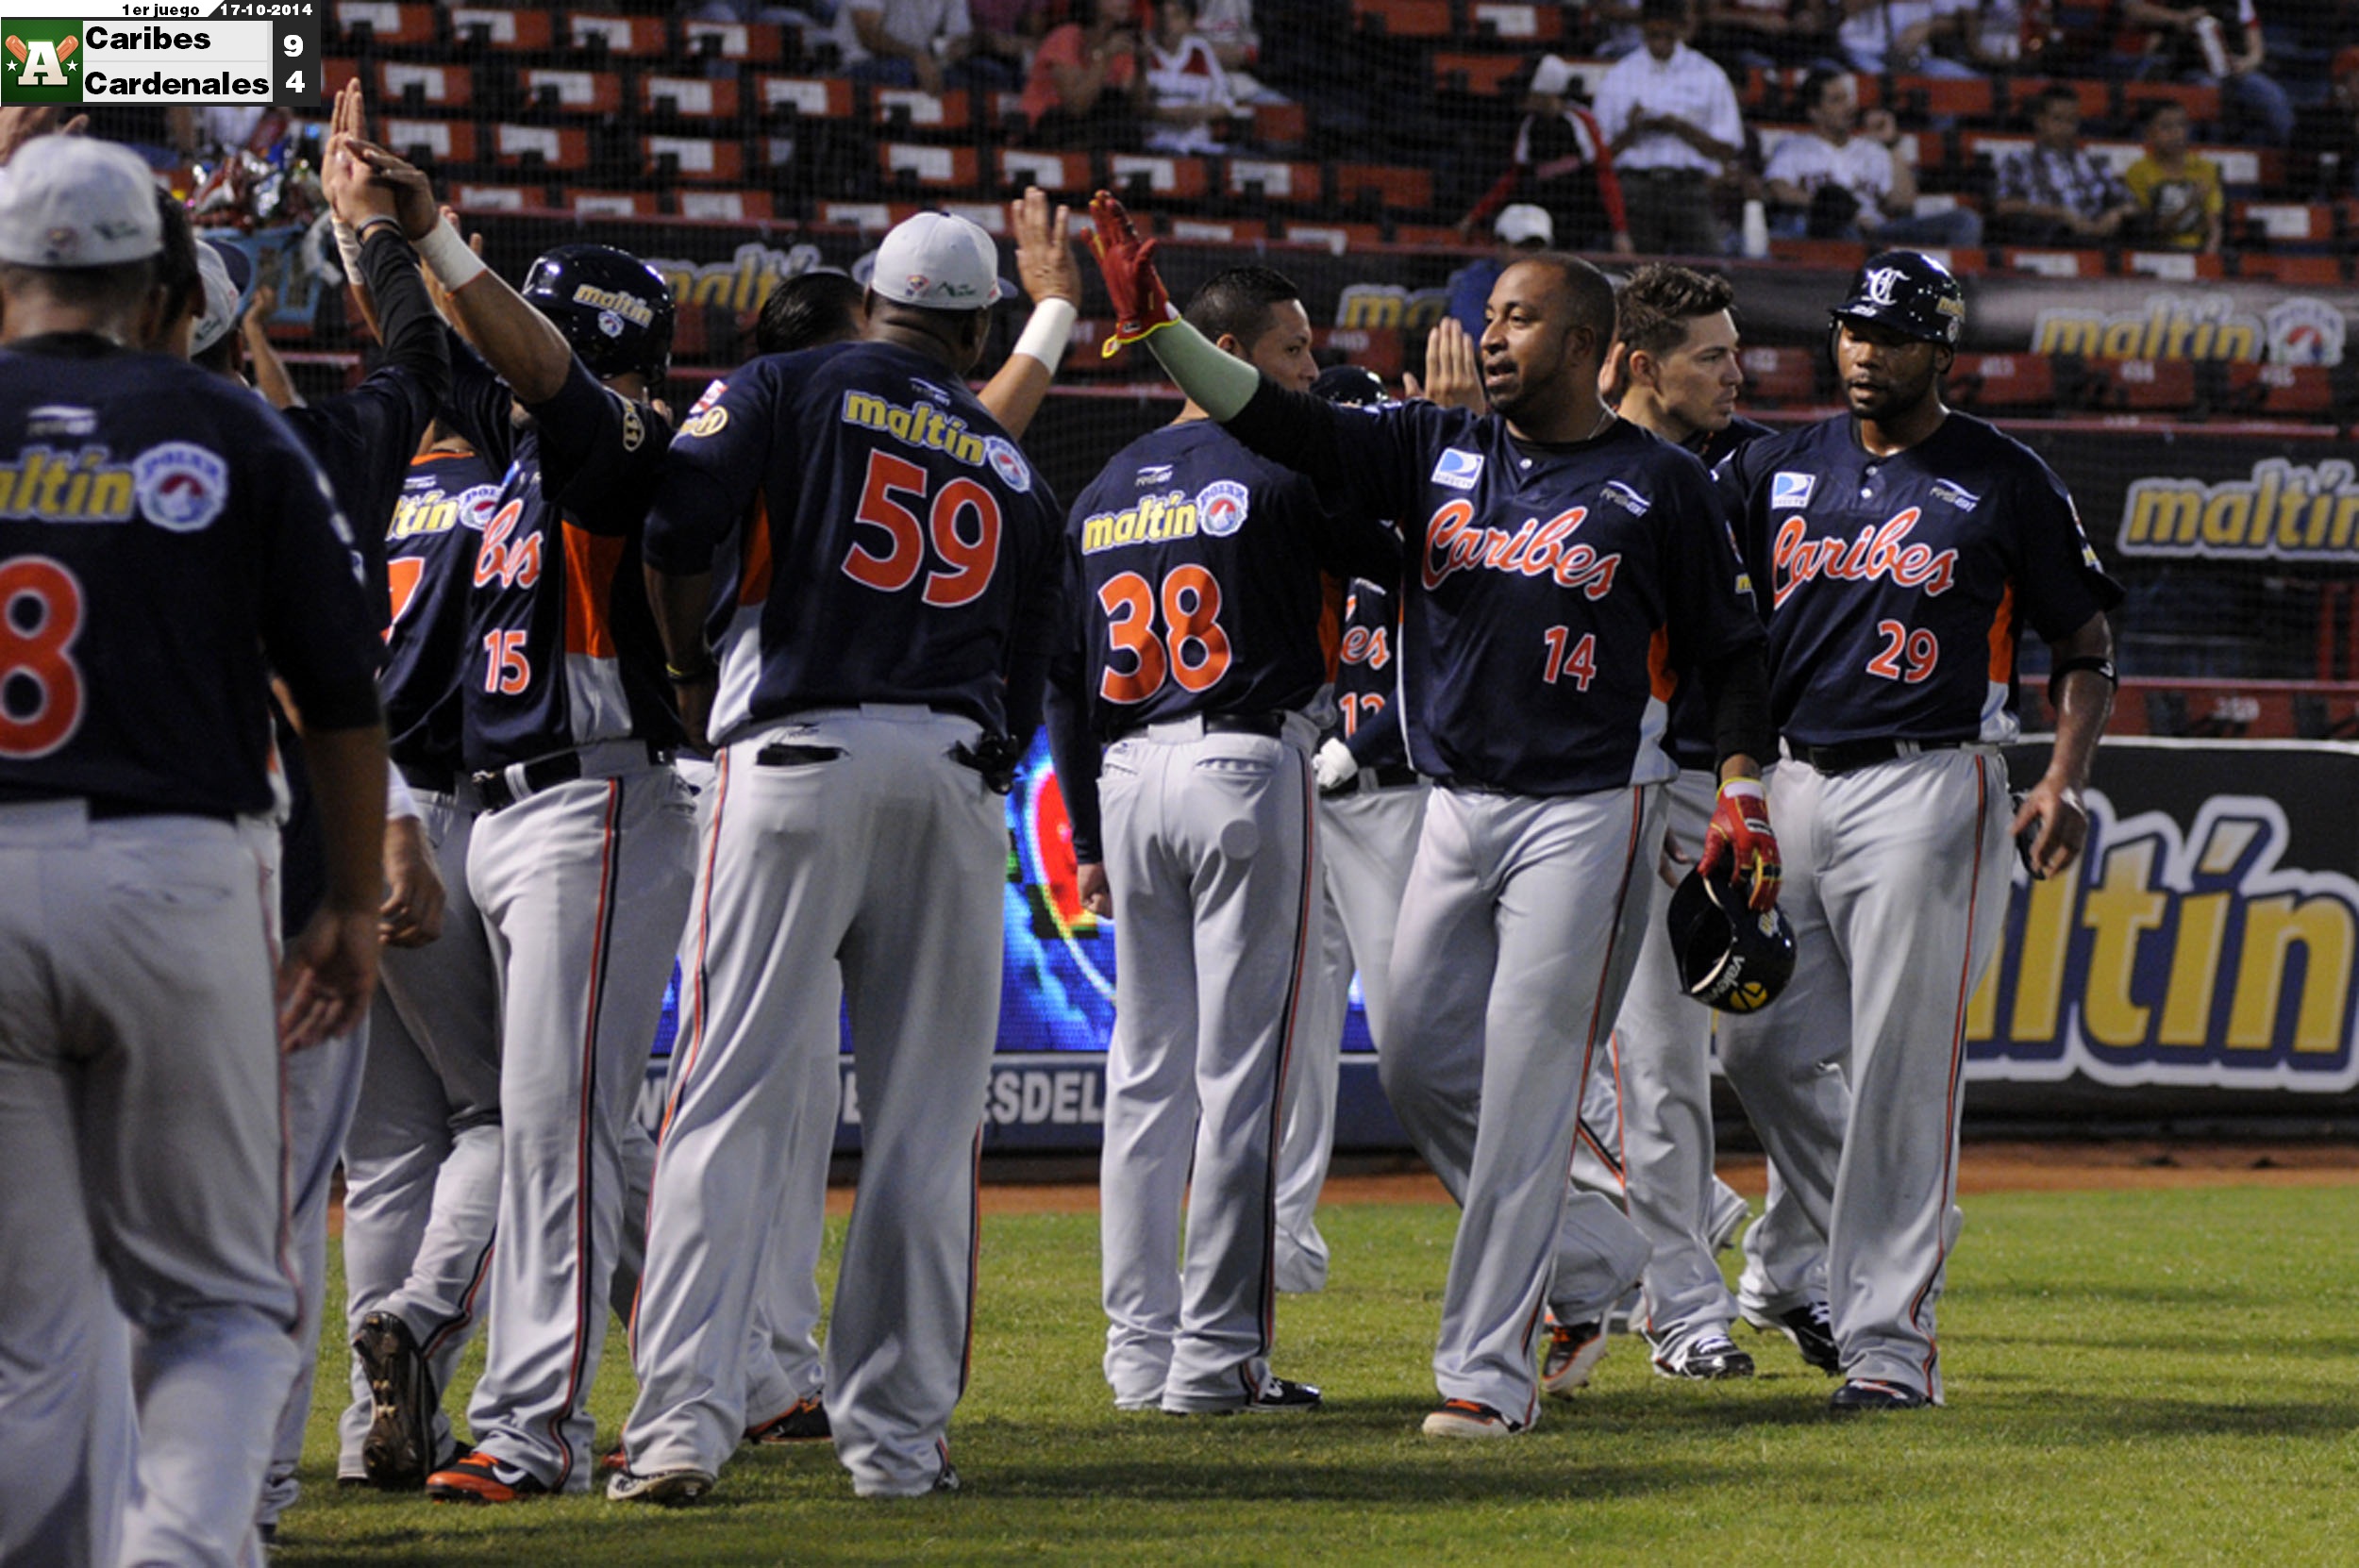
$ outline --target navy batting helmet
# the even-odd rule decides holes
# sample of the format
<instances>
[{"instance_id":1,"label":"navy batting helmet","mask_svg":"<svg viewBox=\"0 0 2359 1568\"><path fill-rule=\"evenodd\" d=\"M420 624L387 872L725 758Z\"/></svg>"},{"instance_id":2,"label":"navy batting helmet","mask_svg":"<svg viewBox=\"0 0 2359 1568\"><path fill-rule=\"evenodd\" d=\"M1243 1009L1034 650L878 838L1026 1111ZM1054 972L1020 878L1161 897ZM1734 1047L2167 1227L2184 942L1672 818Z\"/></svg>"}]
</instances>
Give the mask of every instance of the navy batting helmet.
<instances>
[{"instance_id":1,"label":"navy batting helmet","mask_svg":"<svg viewBox=\"0 0 2359 1568\"><path fill-rule=\"evenodd\" d=\"M601 244L575 243L555 247L536 259L520 292L560 328L579 359L601 379L637 370L659 380L668 368L676 314L670 288L655 270L627 252Z\"/></svg>"},{"instance_id":2,"label":"navy batting helmet","mask_svg":"<svg viewBox=\"0 0 2359 1568\"><path fill-rule=\"evenodd\" d=\"M1372 371L1352 364L1338 364L1322 371L1312 385L1313 394L1336 404L1357 406L1374 405L1386 401L1387 394L1381 379Z\"/></svg>"},{"instance_id":3,"label":"navy batting helmet","mask_svg":"<svg viewBox=\"0 0 2359 1568\"><path fill-rule=\"evenodd\" d=\"M1891 249L1869 259L1854 281L1849 296L1831 312L1833 325L1848 321L1876 323L1913 338L1954 348L1962 336L1965 320L1965 299L1960 284L1945 266L1919 252Z\"/></svg>"},{"instance_id":4,"label":"navy batting helmet","mask_svg":"<svg viewBox=\"0 0 2359 1568\"><path fill-rule=\"evenodd\" d=\"M1688 995L1716 1009L1735 1013L1752 1012L1774 1001L1791 978L1796 961L1796 940L1781 910L1756 912L1746 907L1743 894L1730 882L1709 880L1692 870L1675 891L1666 922L1682 987Z\"/></svg>"}]
</instances>

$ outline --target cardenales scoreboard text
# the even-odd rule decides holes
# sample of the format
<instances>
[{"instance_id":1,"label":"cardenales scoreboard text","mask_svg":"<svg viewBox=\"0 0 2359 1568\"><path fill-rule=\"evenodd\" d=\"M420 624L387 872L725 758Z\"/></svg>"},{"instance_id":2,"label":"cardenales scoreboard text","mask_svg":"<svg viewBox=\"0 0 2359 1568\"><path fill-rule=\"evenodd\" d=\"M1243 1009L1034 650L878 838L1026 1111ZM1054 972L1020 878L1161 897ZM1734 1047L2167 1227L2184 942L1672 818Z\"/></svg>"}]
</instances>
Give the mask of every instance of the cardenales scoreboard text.
<instances>
[{"instance_id":1,"label":"cardenales scoreboard text","mask_svg":"<svg viewBox=\"0 0 2359 1568\"><path fill-rule=\"evenodd\" d=\"M322 108L321 22L316 0L0 0L0 105L271 105L313 109Z\"/></svg>"}]
</instances>

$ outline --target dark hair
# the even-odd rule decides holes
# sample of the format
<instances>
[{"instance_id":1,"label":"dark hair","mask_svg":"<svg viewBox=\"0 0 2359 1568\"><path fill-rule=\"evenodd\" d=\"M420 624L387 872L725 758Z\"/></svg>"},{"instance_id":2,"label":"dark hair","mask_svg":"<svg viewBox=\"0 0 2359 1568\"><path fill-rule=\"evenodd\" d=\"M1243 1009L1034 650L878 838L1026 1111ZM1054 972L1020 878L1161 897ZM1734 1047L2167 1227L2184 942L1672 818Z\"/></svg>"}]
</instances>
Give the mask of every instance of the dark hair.
<instances>
[{"instance_id":1,"label":"dark hair","mask_svg":"<svg viewBox=\"0 0 2359 1568\"><path fill-rule=\"evenodd\" d=\"M163 245L157 260L155 282L166 291L164 321L176 322L186 315L201 314L204 307L204 287L193 226L183 204L159 186L157 194Z\"/></svg>"},{"instance_id":2,"label":"dark hair","mask_svg":"<svg viewBox=\"0 0 2359 1568\"><path fill-rule=\"evenodd\" d=\"M1192 294L1184 312L1185 320L1207 338L1215 342L1226 334L1249 346L1267 329L1269 309L1277 305L1301 299L1299 289L1285 275L1268 267L1250 265L1227 269L1211 278Z\"/></svg>"},{"instance_id":3,"label":"dark hair","mask_svg":"<svg viewBox=\"0 0 2359 1568\"><path fill-rule=\"evenodd\" d=\"M2031 118L2035 119L2047 112L2049 108L2059 103L2069 104L2078 113L2079 108L2079 94L2072 87L2052 83L2033 95L2029 101L2028 113Z\"/></svg>"},{"instance_id":4,"label":"dark hair","mask_svg":"<svg viewBox=\"0 0 2359 1568\"><path fill-rule=\"evenodd\" d=\"M1513 266L1542 265L1555 269L1562 277L1570 307L1570 325L1590 330L1596 336L1598 352L1603 356L1614 340L1618 310L1614 285L1600 270L1581 257L1556 250L1544 250L1518 257Z\"/></svg>"},{"instance_id":5,"label":"dark hair","mask_svg":"<svg viewBox=\"0 0 2359 1568\"><path fill-rule=\"evenodd\" d=\"M862 288L845 274L821 271L801 274L782 280L762 303L755 330L757 351L763 354L791 353L860 336L860 314L863 297Z\"/></svg>"},{"instance_id":6,"label":"dark hair","mask_svg":"<svg viewBox=\"0 0 2359 1568\"><path fill-rule=\"evenodd\" d=\"M1674 264L1659 263L1644 266L1633 273L1622 290L1618 300L1619 338L1631 351L1661 355L1677 349L1685 342L1692 320L1732 309L1733 290L1725 277L1698 273Z\"/></svg>"},{"instance_id":7,"label":"dark hair","mask_svg":"<svg viewBox=\"0 0 2359 1568\"><path fill-rule=\"evenodd\" d=\"M1836 80L1850 75L1849 72L1822 67L1813 69L1807 74L1798 91L1798 104L1805 114L1815 112L1828 86Z\"/></svg>"},{"instance_id":8,"label":"dark hair","mask_svg":"<svg viewBox=\"0 0 2359 1568\"><path fill-rule=\"evenodd\" d=\"M1689 0L1643 0L1640 11L1640 25L1666 22L1681 25L1686 24L1690 18L1691 10Z\"/></svg>"},{"instance_id":9,"label":"dark hair","mask_svg":"<svg viewBox=\"0 0 2359 1568\"><path fill-rule=\"evenodd\" d=\"M2157 120L2166 113L2176 111L2186 114L2185 106L2171 98L2164 97L2154 99L2142 106L2136 123L2141 135L2150 131Z\"/></svg>"}]
</instances>

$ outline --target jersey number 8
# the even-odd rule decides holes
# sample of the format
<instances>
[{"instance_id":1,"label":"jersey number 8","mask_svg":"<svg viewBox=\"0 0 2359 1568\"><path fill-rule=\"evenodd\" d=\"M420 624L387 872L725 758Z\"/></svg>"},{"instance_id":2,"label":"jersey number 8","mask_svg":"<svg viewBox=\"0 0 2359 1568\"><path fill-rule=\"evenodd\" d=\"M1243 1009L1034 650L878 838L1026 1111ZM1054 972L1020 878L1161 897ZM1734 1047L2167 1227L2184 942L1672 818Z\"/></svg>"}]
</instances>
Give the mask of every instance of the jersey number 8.
<instances>
[{"instance_id":1,"label":"jersey number 8","mask_svg":"<svg viewBox=\"0 0 2359 1568\"><path fill-rule=\"evenodd\" d=\"M1098 689L1103 701L1129 705L1141 704L1155 694L1169 677L1189 692L1202 692L1217 683L1230 666L1232 655L1229 639L1217 623L1222 599L1217 580L1200 564L1176 566L1164 578L1159 596L1166 635L1159 640L1154 624L1159 594L1144 576L1132 572L1118 574L1100 588L1096 598L1107 616L1112 656L1127 656L1132 664L1128 672L1115 669L1111 656Z\"/></svg>"},{"instance_id":2,"label":"jersey number 8","mask_svg":"<svg viewBox=\"0 0 2359 1568\"><path fill-rule=\"evenodd\" d=\"M0 759L28 760L47 756L64 745L77 730L84 712L82 677L69 652L82 626L84 605L80 583L66 567L47 558L28 557L0 564Z\"/></svg>"},{"instance_id":3,"label":"jersey number 8","mask_svg":"<svg viewBox=\"0 0 2359 1568\"><path fill-rule=\"evenodd\" d=\"M985 592L995 574L1002 517L993 492L973 478L954 476L934 494L926 525L895 496L905 495L924 503L932 477L925 468L882 451L872 451L855 522L882 530L889 542L888 552L878 556L856 539L841 565L845 574L862 585L892 594L909 587L928 562L927 535L930 534L934 554L947 566L929 573L922 598L930 607L952 609L972 603ZM971 540L960 531L962 518L971 515L975 531Z\"/></svg>"}]
</instances>

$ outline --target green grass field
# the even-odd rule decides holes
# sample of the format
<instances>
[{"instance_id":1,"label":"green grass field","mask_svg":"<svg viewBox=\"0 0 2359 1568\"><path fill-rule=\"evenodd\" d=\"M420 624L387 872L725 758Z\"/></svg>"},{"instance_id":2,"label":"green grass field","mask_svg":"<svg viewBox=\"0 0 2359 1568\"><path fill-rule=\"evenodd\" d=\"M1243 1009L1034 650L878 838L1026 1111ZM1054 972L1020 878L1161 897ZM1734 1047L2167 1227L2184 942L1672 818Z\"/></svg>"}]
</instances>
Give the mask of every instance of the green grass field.
<instances>
[{"instance_id":1,"label":"green grass field","mask_svg":"<svg viewBox=\"0 0 2359 1568\"><path fill-rule=\"evenodd\" d=\"M706 1564L968 1562L1124 1564L1582 1562L1772 1564L2348 1562L2359 1555L2359 1258L2351 1188L2252 1188L1976 1196L1942 1309L1949 1408L1838 1422L1824 1410L1832 1381L1805 1367L1783 1339L1736 1330L1762 1368L1749 1383L1685 1387L1653 1376L1636 1342L1618 1342L1589 1390L1549 1406L1534 1433L1502 1444L1437 1443L1414 1430L1433 1398L1428 1366L1454 1214L1442 1207L1330 1206L1320 1218L1336 1259L1324 1295L1281 1298L1279 1371L1324 1385L1328 1408L1314 1416L1194 1420L1114 1413L1100 1376L1095 1216L1025 1215L987 1220L974 1379L951 1432L963 1492L900 1504L860 1503L826 1448L745 1451L701 1507L674 1512L577 1497L479 1510L332 1486L331 1409L314 1409L302 1501L283 1523L276 1564ZM610 1342L596 1398L603 1441L625 1414L628 1377L619 1332ZM322 1389L342 1389L341 1349L322 1358Z\"/></svg>"}]
</instances>

